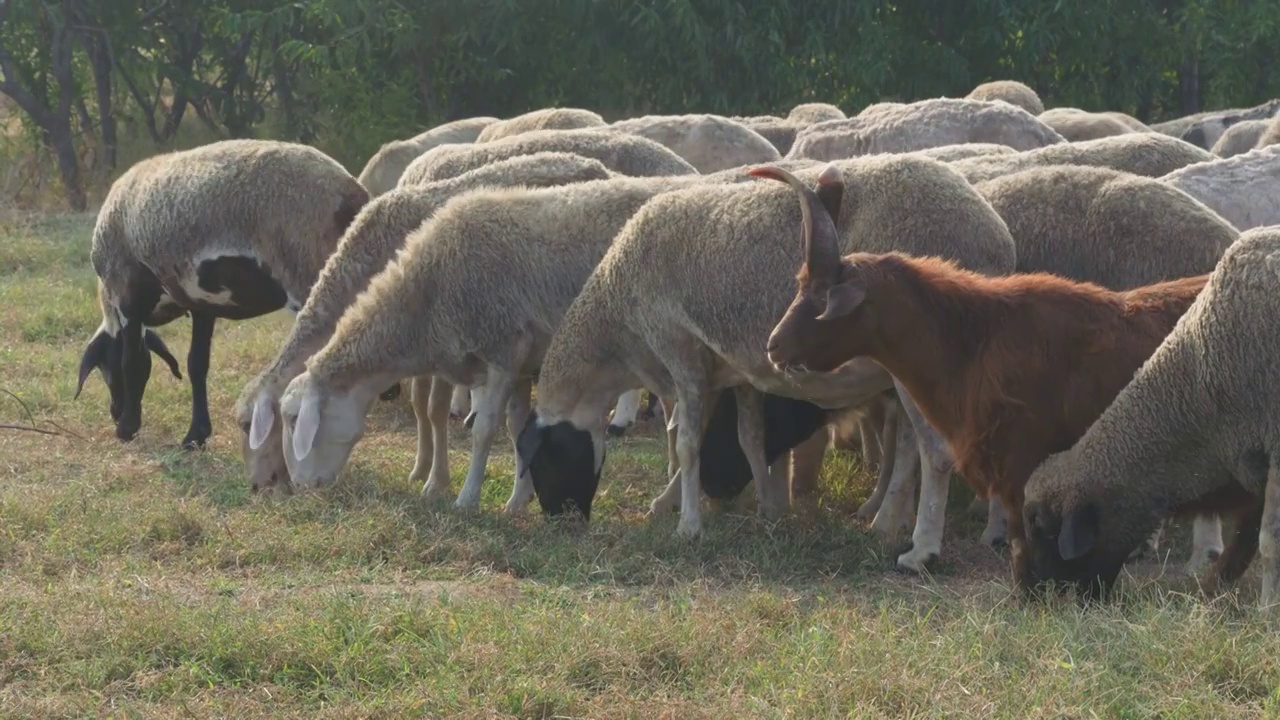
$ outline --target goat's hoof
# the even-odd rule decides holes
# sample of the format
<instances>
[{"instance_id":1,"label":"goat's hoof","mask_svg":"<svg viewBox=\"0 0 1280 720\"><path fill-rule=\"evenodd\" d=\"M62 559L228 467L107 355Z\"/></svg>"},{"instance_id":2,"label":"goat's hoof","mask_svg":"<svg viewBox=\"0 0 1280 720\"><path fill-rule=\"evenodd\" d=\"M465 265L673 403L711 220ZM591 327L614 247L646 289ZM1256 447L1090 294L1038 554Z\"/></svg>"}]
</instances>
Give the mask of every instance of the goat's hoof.
<instances>
[{"instance_id":1,"label":"goat's hoof","mask_svg":"<svg viewBox=\"0 0 1280 720\"><path fill-rule=\"evenodd\" d=\"M606 434L610 437L621 437L625 435L628 428L625 426L617 426L610 424L606 426Z\"/></svg>"},{"instance_id":2,"label":"goat's hoof","mask_svg":"<svg viewBox=\"0 0 1280 720\"><path fill-rule=\"evenodd\" d=\"M896 562L895 569L901 572L908 572L916 574L922 574L928 571L929 567L939 559L938 553L932 552L918 552L913 548L898 557Z\"/></svg>"}]
</instances>

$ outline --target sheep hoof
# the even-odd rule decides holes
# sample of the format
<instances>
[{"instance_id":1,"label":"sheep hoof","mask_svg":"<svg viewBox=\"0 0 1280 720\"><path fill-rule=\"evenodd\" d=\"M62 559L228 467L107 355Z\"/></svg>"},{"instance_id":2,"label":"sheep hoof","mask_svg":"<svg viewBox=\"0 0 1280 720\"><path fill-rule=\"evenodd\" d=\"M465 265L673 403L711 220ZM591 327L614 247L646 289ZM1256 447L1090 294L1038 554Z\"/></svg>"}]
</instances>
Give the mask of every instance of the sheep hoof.
<instances>
[{"instance_id":1,"label":"sheep hoof","mask_svg":"<svg viewBox=\"0 0 1280 720\"><path fill-rule=\"evenodd\" d=\"M421 491L421 495L424 500L433 501L451 500L453 499L449 486L447 482L434 482L429 479L424 485ZM416 483L420 479L412 475L410 475L410 483Z\"/></svg>"},{"instance_id":2,"label":"sheep hoof","mask_svg":"<svg viewBox=\"0 0 1280 720\"><path fill-rule=\"evenodd\" d=\"M1186 574L1193 577L1198 577L1208 568L1216 564L1219 560L1221 556L1221 551L1214 549L1209 549L1204 554L1195 553L1185 567Z\"/></svg>"},{"instance_id":3,"label":"sheep hoof","mask_svg":"<svg viewBox=\"0 0 1280 720\"><path fill-rule=\"evenodd\" d=\"M617 426L610 424L606 426L606 434L610 437L615 437L615 438L624 436L627 431L627 426Z\"/></svg>"},{"instance_id":4,"label":"sheep hoof","mask_svg":"<svg viewBox=\"0 0 1280 720\"><path fill-rule=\"evenodd\" d=\"M515 516L524 515L530 502L530 498L522 498L520 499L511 499L504 505L503 512L508 515Z\"/></svg>"},{"instance_id":5,"label":"sheep hoof","mask_svg":"<svg viewBox=\"0 0 1280 720\"><path fill-rule=\"evenodd\" d=\"M203 450L210 433L207 431L202 431L192 428L184 438L181 445L182 449L188 451L199 450Z\"/></svg>"},{"instance_id":6,"label":"sheep hoof","mask_svg":"<svg viewBox=\"0 0 1280 720\"><path fill-rule=\"evenodd\" d=\"M692 540L697 538L701 533L701 522L688 522L682 519L678 525L675 534L677 538L684 540Z\"/></svg>"},{"instance_id":7,"label":"sheep hoof","mask_svg":"<svg viewBox=\"0 0 1280 720\"><path fill-rule=\"evenodd\" d=\"M648 514L651 520L661 515L672 512L678 509L678 501L672 501L668 500L663 497L659 497L651 502Z\"/></svg>"},{"instance_id":8,"label":"sheep hoof","mask_svg":"<svg viewBox=\"0 0 1280 720\"><path fill-rule=\"evenodd\" d=\"M858 508L855 514L856 519L860 521L867 522L872 521L879 510L879 502L873 505L870 500Z\"/></svg>"},{"instance_id":9,"label":"sheep hoof","mask_svg":"<svg viewBox=\"0 0 1280 720\"><path fill-rule=\"evenodd\" d=\"M937 562L939 558L939 554L935 552L917 552L915 547L904 553L897 558L896 566L896 570L918 574L922 574L928 571L929 566Z\"/></svg>"},{"instance_id":10,"label":"sheep hoof","mask_svg":"<svg viewBox=\"0 0 1280 720\"><path fill-rule=\"evenodd\" d=\"M1008 546L1007 536L1003 533L993 533L989 535L984 533L981 539L983 543L991 547L996 550L1002 550Z\"/></svg>"}]
</instances>

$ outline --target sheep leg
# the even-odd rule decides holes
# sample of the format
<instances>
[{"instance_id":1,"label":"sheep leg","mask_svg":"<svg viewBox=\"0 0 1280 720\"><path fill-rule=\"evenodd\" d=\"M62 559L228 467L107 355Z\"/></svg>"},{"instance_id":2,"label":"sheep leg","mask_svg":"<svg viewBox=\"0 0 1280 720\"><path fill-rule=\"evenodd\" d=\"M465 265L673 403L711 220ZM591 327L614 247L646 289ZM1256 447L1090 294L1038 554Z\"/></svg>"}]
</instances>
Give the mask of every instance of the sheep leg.
<instances>
[{"instance_id":1,"label":"sheep leg","mask_svg":"<svg viewBox=\"0 0 1280 720\"><path fill-rule=\"evenodd\" d=\"M454 386L451 397L450 406L450 417L460 420L466 418L471 409L471 393L470 389L462 385Z\"/></svg>"},{"instance_id":2,"label":"sheep leg","mask_svg":"<svg viewBox=\"0 0 1280 720\"><path fill-rule=\"evenodd\" d=\"M899 414L895 444L895 453L891 466L891 474L884 498L870 526L871 530L887 538L896 538L901 531L910 529L920 472L920 459L913 427Z\"/></svg>"},{"instance_id":3,"label":"sheep leg","mask_svg":"<svg viewBox=\"0 0 1280 720\"><path fill-rule=\"evenodd\" d=\"M864 465L869 468L874 466L878 466L884 461L884 450L880 442L881 435L880 431L884 424L884 411L879 400L872 401L872 407L878 410L874 415L868 413L859 418L857 424L860 437Z\"/></svg>"},{"instance_id":4,"label":"sheep leg","mask_svg":"<svg viewBox=\"0 0 1280 720\"><path fill-rule=\"evenodd\" d=\"M472 429L476 418L477 413L477 409L482 401L483 387L478 387L470 389L469 398L470 396L470 411L462 422L467 429Z\"/></svg>"},{"instance_id":5,"label":"sheep leg","mask_svg":"<svg viewBox=\"0 0 1280 720\"><path fill-rule=\"evenodd\" d=\"M1008 545L1008 519L1000 499L993 494L988 500L987 524L981 537L982 542L994 548L1000 548Z\"/></svg>"},{"instance_id":6,"label":"sheep leg","mask_svg":"<svg viewBox=\"0 0 1280 720\"><path fill-rule=\"evenodd\" d=\"M203 448L211 432L211 422L208 404L207 379L210 362L212 339L215 321L214 316L200 311L191 311L192 333L187 362L188 375L192 386L192 414L190 428L182 442L182 447L189 450Z\"/></svg>"},{"instance_id":7,"label":"sheep leg","mask_svg":"<svg viewBox=\"0 0 1280 720\"><path fill-rule=\"evenodd\" d=\"M1192 576L1199 576L1206 568L1211 566L1221 555L1223 551L1222 527L1220 517L1215 514L1197 514L1193 520L1192 545L1191 556L1186 566L1186 573Z\"/></svg>"},{"instance_id":8,"label":"sheep leg","mask_svg":"<svg viewBox=\"0 0 1280 720\"><path fill-rule=\"evenodd\" d=\"M779 486L784 489L790 486L790 499L793 504L803 499L812 499L818 487L822 464L830 441L830 432L827 426L823 426L807 439L779 458L775 465L781 462L783 473L789 467L791 471L791 481Z\"/></svg>"},{"instance_id":9,"label":"sheep leg","mask_svg":"<svg viewBox=\"0 0 1280 720\"><path fill-rule=\"evenodd\" d=\"M679 463L677 451L677 425L673 422L668 422L666 427L668 460L667 471L669 483L662 493L650 503L649 513L651 517L675 510L680 506L680 486ZM674 418L675 403L666 398L660 398L665 418Z\"/></svg>"},{"instance_id":10,"label":"sheep leg","mask_svg":"<svg viewBox=\"0 0 1280 720\"><path fill-rule=\"evenodd\" d=\"M1215 566L1213 574L1209 580L1208 587L1212 591L1236 582L1245 571L1259 550L1264 512L1266 505L1265 501L1258 503L1241 513L1235 526L1235 531ZM1267 490L1273 485L1275 470L1269 471Z\"/></svg>"},{"instance_id":11,"label":"sheep leg","mask_svg":"<svg viewBox=\"0 0 1280 720\"><path fill-rule=\"evenodd\" d=\"M1260 605L1263 610L1271 610L1280 605L1280 468L1273 464L1269 471L1262 506L1262 520L1259 535L1258 546L1262 561L1262 575Z\"/></svg>"},{"instance_id":12,"label":"sheep leg","mask_svg":"<svg viewBox=\"0 0 1280 720\"><path fill-rule=\"evenodd\" d=\"M759 514L770 520L775 520L788 509L787 488L775 484L776 477L771 475L765 453L763 394L747 383L733 389L737 403L737 419L738 439L752 473L752 478L755 483Z\"/></svg>"},{"instance_id":13,"label":"sheep leg","mask_svg":"<svg viewBox=\"0 0 1280 720\"><path fill-rule=\"evenodd\" d=\"M489 454L499 426L499 420L506 408L515 388L515 374L491 366L488 370L488 378L481 393L478 406L474 407L475 421L472 431L472 452L467 475L462 489L454 505L459 509L473 509L479 506Z\"/></svg>"},{"instance_id":14,"label":"sheep leg","mask_svg":"<svg viewBox=\"0 0 1280 720\"><path fill-rule=\"evenodd\" d=\"M429 403L433 382L432 376L416 376L411 379L410 390L410 402L415 416L417 437L415 464L409 475L409 483L414 484L424 481L425 476L429 474L434 456L432 430L429 411Z\"/></svg>"},{"instance_id":15,"label":"sheep leg","mask_svg":"<svg viewBox=\"0 0 1280 720\"><path fill-rule=\"evenodd\" d=\"M701 387L688 383L681 383L682 391L677 391L678 408L676 414L677 430L676 449L679 462L681 479L680 518L676 532L677 537L691 539L701 534L700 502L701 498L700 475L700 450L705 418L704 395Z\"/></svg>"},{"instance_id":16,"label":"sheep leg","mask_svg":"<svg viewBox=\"0 0 1280 720\"><path fill-rule=\"evenodd\" d=\"M517 438L524 427L531 410L531 402L532 380L525 379L519 381L507 406L507 429L514 449ZM535 495L531 476L519 453L515 451L515 478L511 495L504 507L504 511L510 514L520 513L527 507Z\"/></svg>"},{"instance_id":17,"label":"sheep leg","mask_svg":"<svg viewBox=\"0 0 1280 720\"><path fill-rule=\"evenodd\" d=\"M613 437L621 437L634 422L640 406L641 390L636 389L625 392L621 395L616 403L612 417L606 427L606 434Z\"/></svg>"},{"instance_id":18,"label":"sheep leg","mask_svg":"<svg viewBox=\"0 0 1280 720\"><path fill-rule=\"evenodd\" d=\"M413 386L415 415L419 412L417 393L428 394L426 417L430 425L432 457L428 466L423 468L424 461L420 454L411 479L420 480L419 467L424 472L429 471L421 493L428 498L447 496L451 489L448 455L448 442L450 399L454 386L442 377L419 376L415 378ZM420 434L422 419L419 415L419 430ZM418 448L421 454L421 440Z\"/></svg>"},{"instance_id":19,"label":"sheep leg","mask_svg":"<svg viewBox=\"0 0 1280 720\"><path fill-rule=\"evenodd\" d=\"M874 519L882 506L890 485L895 466L895 458L897 450L898 431L901 405L895 400L886 406L880 430L880 440L874 443L879 446L881 455L877 473L877 484L871 496L856 512L856 518L866 521Z\"/></svg>"}]
</instances>

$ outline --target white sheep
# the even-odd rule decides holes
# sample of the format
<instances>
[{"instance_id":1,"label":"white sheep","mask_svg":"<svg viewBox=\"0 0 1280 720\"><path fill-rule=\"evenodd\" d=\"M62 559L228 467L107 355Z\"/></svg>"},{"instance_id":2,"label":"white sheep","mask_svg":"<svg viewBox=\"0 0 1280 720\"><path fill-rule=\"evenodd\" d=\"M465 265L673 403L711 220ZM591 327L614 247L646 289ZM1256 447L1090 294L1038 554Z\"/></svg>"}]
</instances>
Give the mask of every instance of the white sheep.
<instances>
[{"instance_id":1,"label":"white sheep","mask_svg":"<svg viewBox=\"0 0 1280 720\"><path fill-rule=\"evenodd\" d=\"M1026 111L1002 101L985 101L945 98L937 98L909 104L884 104L866 109L858 117L814 124L801 131L786 157L831 160L875 153L899 153L946 145L970 142L987 142L1007 145L1018 150L1028 150L1065 142L1061 135Z\"/></svg>"},{"instance_id":2,"label":"white sheep","mask_svg":"<svg viewBox=\"0 0 1280 720\"><path fill-rule=\"evenodd\" d=\"M1024 521L1029 541L1031 582L1054 581L1076 585L1088 596L1104 595L1113 585L1126 559L1153 531L1163 516L1196 512L1228 512L1237 516L1237 531L1215 569L1218 584L1238 580L1257 553L1262 562L1261 608L1273 610L1280 604L1280 389L1274 378L1280 352L1280 225L1249 229L1228 249L1194 304L1108 408L1071 449L1048 457L1032 475L1025 488Z\"/></svg>"},{"instance_id":3,"label":"white sheep","mask_svg":"<svg viewBox=\"0 0 1280 720\"><path fill-rule=\"evenodd\" d=\"M599 114L592 111L575 108L543 108L491 124L481 131L475 142L486 143L533 131L548 130L569 130L599 127L603 127L607 124Z\"/></svg>"},{"instance_id":4,"label":"white sheep","mask_svg":"<svg viewBox=\"0 0 1280 720\"><path fill-rule=\"evenodd\" d=\"M1195 198L1216 212L1240 230L1280 223L1280 145L1271 145L1231 157L1193 164L1163 176L1162 181Z\"/></svg>"},{"instance_id":5,"label":"white sheep","mask_svg":"<svg viewBox=\"0 0 1280 720\"><path fill-rule=\"evenodd\" d=\"M291 143L255 140L227 140L184 151L157 155L136 163L113 183L99 211L89 258L98 277L103 320L84 351L79 367L77 398L91 370L99 368L111 394L110 411L120 440L132 440L142 423L142 399L152 366L148 349L165 359L174 375L181 378L176 361L152 328L190 313L193 328L187 366L192 388L192 419L182 447L203 447L212 430L207 398L207 378L215 319L245 320L285 308L296 313L306 301L312 285L339 238L369 198L367 191L336 161L312 147Z\"/></svg>"},{"instance_id":6,"label":"white sheep","mask_svg":"<svg viewBox=\"0 0 1280 720\"><path fill-rule=\"evenodd\" d=\"M696 114L671 116L656 115L618 121L609 126L613 130L645 137L668 148L687 161L700 173L709 173L753 163L769 162L780 159L779 153L769 141L743 124L716 115Z\"/></svg>"},{"instance_id":7,"label":"white sheep","mask_svg":"<svg viewBox=\"0 0 1280 720\"><path fill-rule=\"evenodd\" d=\"M1213 146L1211 152L1218 157L1226 158L1241 154L1257 147L1260 139L1270 125L1271 120L1245 120L1237 123L1227 128Z\"/></svg>"},{"instance_id":8,"label":"white sheep","mask_svg":"<svg viewBox=\"0 0 1280 720\"><path fill-rule=\"evenodd\" d=\"M237 404L237 415L242 434L242 452L253 490L288 489L290 480L280 442L280 423L276 422L279 399L289 381L303 370L307 358L326 344L343 313L403 246L406 238L450 199L472 190L510 186L551 186L612 177L598 161L560 153L539 153L494 163L449 180L417 186L400 187L369 202L347 230L319 274L309 298L273 361L244 387ZM425 388L416 388L413 403L418 420L418 455L412 481L423 481L433 461L433 439L428 425Z\"/></svg>"},{"instance_id":9,"label":"white sheep","mask_svg":"<svg viewBox=\"0 0 1280 720\"><path fill-rule=\"evenodd\" d=\"M786 120L796 124L805 125L832 120L839 120L846 119L846 114L838 107L828 103L814 102L796 105L788 114Z\"/></svg>"},{"instance_id":10,"label":"white sheep","mask_svg":"<svg viewBox=\"0 0 1280 720\"><path fill-rule=\"evenodd\" d=\"M484 128L499 120L491 117L476 117L454 121L437 126L409 139L385 143L368 161L358 177L359 182L375 197L387 192L396 186L402 174L412 161L434 147L444 144L472 143Z\"/></svg>"},{"instance_id":11,"label":"white sheep","mask_svg":"<svg viewBox=\"0 0 1280 720\"><path fill-rule=\"evenodd\" d=\"M1190 164L1215 159L1212 153L1175 138L1156 133L1130 133L1096 140L1061 144L1021 153L962 159L951 163L954 168L972 182L979 182L1039 166L1058 165L1082 165L1106 167L1148 177L1159 177Z\"/></svg>"},{"instance_id":12,"label":"white sheep","mask_svg":"<svg viewBox=\"0 0 1280 720\"><path fill-rule=\"evenodd\" d=\"M1049 109L1037 116L1040 120L1051 127L1069 142L1084 141L1136 132L1130 125L1116 117L1101 113L1088 112L1077 108L1061 107Z\"/></svg>"},{"instance_id":13,"label":"white sheep","mask_svg":"<svg viewBox=\"0 0 1280 720\"><path fill-rule=\"evenodd\" d=\"M973 100L992 101L999 100L1007 102L1028 112L1033 115L1039 115L1045 111L1042 100L1033 89L1021 82L1009 80L998 80L983 83L974 88L966 97Z\"/></svg>"}]
</instances>

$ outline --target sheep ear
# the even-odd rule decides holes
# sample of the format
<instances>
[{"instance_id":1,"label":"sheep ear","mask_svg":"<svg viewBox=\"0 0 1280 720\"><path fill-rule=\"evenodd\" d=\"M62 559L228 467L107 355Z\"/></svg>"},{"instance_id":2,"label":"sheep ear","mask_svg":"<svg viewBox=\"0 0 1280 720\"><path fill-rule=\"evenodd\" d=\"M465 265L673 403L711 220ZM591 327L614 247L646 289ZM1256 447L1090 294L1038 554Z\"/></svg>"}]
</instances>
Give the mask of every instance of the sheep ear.
<instances>
[{"instance_id":1,"label":"sheep ear","mask_svg":"<svg viewBox=\"0 0 1280 720\"><path fill-rule=\"evenodd\" d=\"M144 331L144 342L146 347L152 352L162 359L168 366L174 377L180 380L182 379L182 375L179 369L179 364L177 360L160 337L149 328Z\"/></svg>"},{"instance_id":2,"label":"sheep ear","mask_svg":"<svg viewBox=\"0 0 1280 720\"><path fill-rule=\"evenodd\" d=\"M317 391L308 389L303 396L292 439L295 458L302 461L311 451L320 425L320 399Z\"/></svg>"},{"instance_id":3,"label":"sheep ear","mask_svg":"<svg viewBox=\"0 0 1280 720\"><path fill-rule=\"evenodd\" d=\"M866 293L862 285L854 280L846 280L831 286L828 290L825 311L818 316L817 320L831 320L847 315L855 310L864 301Z\"/></svg>"},{"instance_id":4,"label":"sheep ear","mask_svg":"<svg viewBox=\"0 0 1280 720\"><path fill-rule=\"evenodd\" d=\"M1090 503L1073 510L1064 517L1058 537L1058 547L1060 556L1066 561L1075 560L1087 554L1095 548L1100 534L1100 513L1095 503Z\"/></svg>"},{"instance_id":5,"label":"sheep ear","mask_svg":"<svg viewBox=\"0 0 1280 720\"><path fill-rule=\"evenodd\" d=\"M87 345L82 355L78 373L78 385L73 399L77 399L82 392L83 386L94 368L105 366L109 347L114 339L105 330L99 329Z\"/></svg>"},{"instance_id":6,"label":"sheep ear","mask_svg":"<svg viewBox=\"0 0 1280 720\"><path fill-rule=\"evenodd\" d=\"M266 439L273 425L275 414L272 409L270 398L264 393L260 393L255 400L252 415L249 439L249 446L252 451L260 448Z\"/></svg>"}]
</instances>

